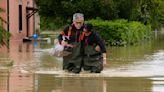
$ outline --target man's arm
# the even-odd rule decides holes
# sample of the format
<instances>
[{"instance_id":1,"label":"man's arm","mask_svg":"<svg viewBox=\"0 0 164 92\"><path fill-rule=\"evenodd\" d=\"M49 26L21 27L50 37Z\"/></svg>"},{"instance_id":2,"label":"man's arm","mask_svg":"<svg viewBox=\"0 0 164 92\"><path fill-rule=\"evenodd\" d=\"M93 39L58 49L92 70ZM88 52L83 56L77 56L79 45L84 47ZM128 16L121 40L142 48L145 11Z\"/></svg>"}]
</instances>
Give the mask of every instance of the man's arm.
<instances>
[{"instance_id":1,"label":"man's arm","mask_svg":"<svg viewBox=\"0 0 164 92\"><path fill-rule=\"evenodd\" d=\"M105 45L103 41L97 33L95 33L95 34L97 45L95 49L98 49L95 51L100 51L103 55L103 65L106 65L107 64L106 55L106 50Z\"/></svg>"},{"instance_id":2,"label":"man's arm","mask_svg":"<svg viewBox=\"0 0 164 92\"><path fill-rule=\"evenodd\" d=\"M63 29L65 30L61 31L58 37L58 40L60 44L62 44L63 38L64 35L68 35L69 26L68 25Z\"/></svg>"},{"instance_id":3,"label":"man's arm","mask_svg":"<svg viewBox=\"0 0 164 92\"><path fill-rule=\"evenodd\" d=\"M95 33L95 37L97 45L99 45L100 49L100 50L102 53L106 53L106 50L104 42L97 33Z\"/></svg>"}]
</instances>

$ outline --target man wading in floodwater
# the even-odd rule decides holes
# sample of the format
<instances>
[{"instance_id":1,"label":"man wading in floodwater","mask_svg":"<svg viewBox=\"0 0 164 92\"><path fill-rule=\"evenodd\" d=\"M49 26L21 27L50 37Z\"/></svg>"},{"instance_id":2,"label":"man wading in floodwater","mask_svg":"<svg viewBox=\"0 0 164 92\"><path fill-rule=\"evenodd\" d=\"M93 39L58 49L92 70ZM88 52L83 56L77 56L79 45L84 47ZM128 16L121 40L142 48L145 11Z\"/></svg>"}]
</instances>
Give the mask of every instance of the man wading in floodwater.
<instances>
[{"instance_id":1,"label":"man wading in floodwater","mask_svg":"<svg viewBox=\"0 0 164 92\"><path fill-rule=\"evenodd\" d=\"M107 64L106 63L106 49L104 43L100 37L93 29L93 28L92 24L85 24L84 27L84 31L83 29L85 36L83 40L84 40L83 46L84 50L83 59L83 66L84 70L89 71L92 73L100 73L103 69L103 65Z\"/></svg>"},{"instance_id":2,"label":"man wading in floodwater","mask_svg":"<svg viewBox=\"0 0 164 92\"><path fill-rule=\"evenodd\" d=\"M69 53L72 53L67 56L63 56L63 70L67 70L67 71L75 73L79 73L81 71L82 63L83 56L82 47L82 41L84 36L83 27L84 19L84 15L81 13L75 13L73 16L73 23L70 25L65 27L64 30L65 31L62 31L58 37L59 43L64 46L64 50L69 51L71 52ZM66 41L63 40L63 35L66 39Z\"/></svg>"},{"instance_id":3,"label":"man wading in floodwater","mask_svg":"<svg viewBox=\"0 0 164 92\"><path fill-rule=\"evenodd\" d=\"M100 38L96 32L94 32L91 24L88 24L84 25L84 15L80 13L75 13L73 16L73 23L70 25L65 27L64 31L62 31L58 37L59 43L64 46L64 51L66 51L70 52L70 54L66 56L63 56L63 70L67 70L67 71L75 73L79 73L83 67L84 70L88 70L93 73L100 73L103 69L103 65L106 64L106 50L103 42ZM64 36L64 40L63 38Z\"/></svg>"}]
</instances>

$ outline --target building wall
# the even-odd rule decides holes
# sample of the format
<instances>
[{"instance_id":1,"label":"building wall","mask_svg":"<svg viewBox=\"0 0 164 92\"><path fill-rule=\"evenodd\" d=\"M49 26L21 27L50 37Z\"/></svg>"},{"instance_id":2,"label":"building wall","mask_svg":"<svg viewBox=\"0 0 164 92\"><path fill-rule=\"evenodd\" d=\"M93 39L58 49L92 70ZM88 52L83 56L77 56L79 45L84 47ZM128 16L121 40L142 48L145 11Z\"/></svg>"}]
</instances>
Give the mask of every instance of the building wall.
<instances>
[{"instance_id":1,"label":"building wall","mask_svg":"<svg viewBox=\"0 0 164 92\"><path fill-rule=\"evenodd\" d=\"M29 34L27 35L32 36L34 32L34 20L35 22L34 18L34 14L33 16L29 18ZM26 10L26 6L30 7L34 7L34 0L27 0L25 1L24 2L24 6L23 6L25 10L24 11ZM24 12L25 15L23 16L26 16L26 12ZM26 22L25 25L23 26L26 26ZM31 13L31 12L32 11L28 12Z\"/></svg>"},{"instance_id":2,"label":"building wall","mask_svg":"<svg viewBox=\"0 0 164 92\"><path fill-rule=\"evenodd\" d=\"M7 20L7 9L6 11L7 6L7 2L6 1L8 0L0 0L0 8L4 9L5 11L0 13L0 17L2 17L6 22ZM3 22L0 22L1 23L0 26L2 23L2 25L7 31L7 24Z\"/></svg>"},{"instance_id":3,"label":"building wall","mask_svg":"<svg viewBox=\"0 0 164 92\"><path fill-rule=\"evenodd\" d=\"M10 20L10 33L12 34L11 39L12 40L22 40L22 38L27 36L27 25L26 12L27 2L29 7L30 6L33 7L33 0L10 0L10 5L9 3L10 9L9 7L10 14L9 12ZM22 6L22 31L19 31L19 7L20 3ZM30 37L33 33L33 17L31 17L29 21L29 31L28 29L29 33L29 35Z\"/></svg>"},{"instance_id":4,"label":"building wall","mask_svg":"<svg viewBox=\"0 0 164 92\"><path fill-rule=\"evenodd\" d=\"M36 12L34 20L35 20L35 28L34 28L37 34L39 34L40 30L40 17L38 12ZM37 8L38 8L35 2L34 3L34 7Z\"/></svg>"},{"instance_id":5,"label":"building wall","mask_svg":"<svg viewBox=\"0 0 164 92\"><path fill-rule=\"evenodd\" d=\"M24 36L25 38L27 35L27 21L26 16L27 14L26 9L27 5L29 7L33 7L34 5L34 4L33 0L9 0L9 31L11 34L11 39L9 40L22 40ZM3 19L7 21L7 0L0 0L0 7L4 9L6 11L2 13L0 13L0 15ZM32 16L31 18L30 16L29 23L28 32L28 36L32 36L34 32L35 24L34 20L34 16ZM19 5L22 5L22 31L19 31ZM3 23L3 27L7 30L7 24ZM29 14L31 12L30 10Z\"/></svg>"},{"instance_id":6,"label":"building wall","mask_svg":"<svg viewBox=\"0 0 164 92\"><path fill-rule=\"evenodd\" d=\"M18 20L19 22L18 18L19 20L18 15L18 0L9 0L9 18L10 16L9 22L10 28L9 26L10 32L12 35L11 34L11 39L15 39L20 37L21 35L22 34L17 32L19 32L18 29Z\"/></svg>"},{"instance_id":7,"label":"building wall","mask_svg":"<svg viewBox=\"0 0 164 92\"><path fill-rule=\"evenodd\" d=\"M27 22L26 16L27 14L26 9L27 5L28 7L32 7L36 8L36 3L35 5L34 0L4 0L0 0L0 7L4 9L6 11L1 13L0 14L0 15L3 19L7 21L7 9L8 11L7 6L8 8L7 3L7 1L9 1L9 31L11 35L10 40L10 41L14 40L23 41L21 40L25 37L27 37ZM29 22L29 26L28 31L29 29L29 34L28 36L32 36L34 32L34 30L38 29L39 31L40 27L39 25L40 19L38 14L37 12L34 16L30 17ZM19 28L19 4L23 5L22 6L22 30L20 33ZM0 52L5 52L3 51L7 52L9 50L4 46L2 47L0 47ZM3 23L2 23L4 28L7 30L7 24ZM12 44L9 44L9 48L11 48ZM29 13L31 12L30 10ZM35 19L34 17L35 15Z\"/></svg>"},{"instance_id":8,"label":"building wall","mask_svg":"<svg viewBox=\"0 0 164 92\"><path fill-rule=\"evenodd\" d=\"M4 19L3 20L7 21L7 10L6 10L7 6L7 2L6 1L8 0L0 0L0 8L1 8L6 11L3 12L0 12L0 17ZM7 48L5 46L1 46L3 47L0 47L0 53L5 52L7 52ZM0 20L0 25L4 26L2 27L5 28L7 31L7 24L1 21Z\"/></svg>"}]
</instances>

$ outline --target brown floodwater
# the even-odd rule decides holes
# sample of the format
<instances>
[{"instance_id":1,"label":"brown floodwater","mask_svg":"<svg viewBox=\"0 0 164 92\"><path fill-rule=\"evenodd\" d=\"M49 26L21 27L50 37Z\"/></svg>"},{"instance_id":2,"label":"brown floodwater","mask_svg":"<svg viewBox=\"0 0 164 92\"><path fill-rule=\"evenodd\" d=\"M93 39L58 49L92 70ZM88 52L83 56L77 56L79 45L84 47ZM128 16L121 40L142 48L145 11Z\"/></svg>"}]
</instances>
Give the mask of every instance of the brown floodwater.
<instances>
[{"instance_id":1,"label":"brown floodwater","mask_svg":"<svg viewBox=\"0 0 164 92\"><path fill-rule=\"evenodd\" d=\"M163 31L159 32L154 32L154 38L148 42L144 42L144 44L140 45L121 47L107 47L107 58L108 64L100 74L92 74L83 71L79 74L73 74L62 71L62 58L57 58L50 55L49 52L53 46L53 44L48 44L44 42L31 42L23 43L20 41L9 41L9 49L3 48L0 49L0 62L9 62L7 61L13 62L13 66L11 68L10 66L6 68L6 66L0 63L0 92L164 92L164 50L164 35Z\"/></svg>"}]
</instances>

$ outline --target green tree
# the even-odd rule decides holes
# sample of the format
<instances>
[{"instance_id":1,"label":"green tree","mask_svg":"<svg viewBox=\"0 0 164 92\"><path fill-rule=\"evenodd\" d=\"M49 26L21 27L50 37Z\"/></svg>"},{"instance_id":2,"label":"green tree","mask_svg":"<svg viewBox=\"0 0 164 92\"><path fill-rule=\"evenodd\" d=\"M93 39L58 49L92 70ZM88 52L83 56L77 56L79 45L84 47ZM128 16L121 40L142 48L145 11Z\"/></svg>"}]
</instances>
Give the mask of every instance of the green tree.
<instances>
[{"instance_id":1,"label":"green tree","mask_svg":"<svg viewBox=\"0 0 164 92\"><path fill-rule=\"evenodd\" d=\"M113 20L121 18L126 19L132 21L140 21L145 24L151 24L153 28L155 28L159 27L160 24L163 23L164 17L164 1L162 0L54 0L36 0L37 3L39 7L39 12L41 16L41 24L47 28L56 28L55 25L56 25L60 26L71 22L72 17L73 13L78 12L84 13L85 17L85 20L94 19L98 17L104 20Z\"/></svg>"},{"instance_id":2,"label":"green tree","mask_svg":"<svg viewBox=\"0 0 164 92\"><path fill-rule=\"evenodd\" d=\"M47 29L56 28L55 26L59 24L63 24L70 23L72 19L72 15L76 12L79 12L84 13L85 17L85 21L86 20L94 18L99 17L105 20L109 20L118 18L118 16L117 3L112 0L54 0L36 0L37 4L39 7L39 12L41 16L41 24L43 28L49 28Z\"/></svg>"},{"instance_id":3,"label":"green tree","mask_svg":"<svg viewBox=\"0 0 164 92\"><path fill-rule=\"evenodd\" d=\"M133 3L132 11L130 16L130 20L140 21L145 24L149 24L147 23L151 24L153 29L160 27L161 24L163 20L164 16L163 14L164 10L163 7L164 9L164 1L160 0L137 0L139 1L135 2L135 6Z\"/></svg>"},{"instance_id":4,"label":"green tree","mask_svg":"<svg viewBox=\"0 0 164 92\"><path fill-rule=\"evenodd\" d=\"M6 22L1 16L0 19L0 47L4 45L7 45L7 42L9 38L9 32L6 31L2 26L3 23L7 23ZM0 13L4 12L4 11L1 7L0 9Z\"/></svg>"},{"instance_id":5,"label":"green tree","mask_svg":"<svg viewBox=\"0 0 164 92\"><path fill-rule=\"evenodd\" d=\"M159 0L159 9L158 7L159 11L158 10L159 14L158 17L160 18L158 18L160 23L163 24L160 26L164 26L164 1L163 0Z\"/></svg>"}]
</instances>

